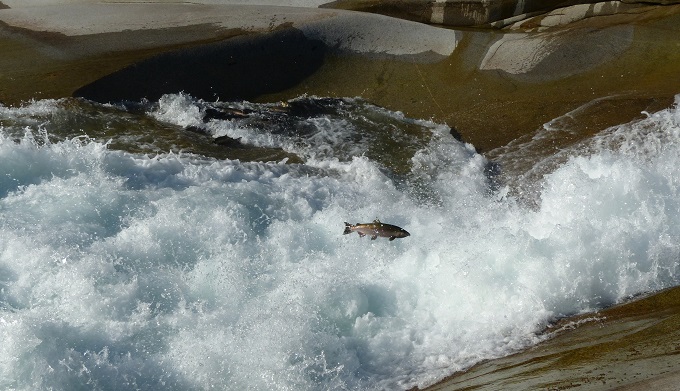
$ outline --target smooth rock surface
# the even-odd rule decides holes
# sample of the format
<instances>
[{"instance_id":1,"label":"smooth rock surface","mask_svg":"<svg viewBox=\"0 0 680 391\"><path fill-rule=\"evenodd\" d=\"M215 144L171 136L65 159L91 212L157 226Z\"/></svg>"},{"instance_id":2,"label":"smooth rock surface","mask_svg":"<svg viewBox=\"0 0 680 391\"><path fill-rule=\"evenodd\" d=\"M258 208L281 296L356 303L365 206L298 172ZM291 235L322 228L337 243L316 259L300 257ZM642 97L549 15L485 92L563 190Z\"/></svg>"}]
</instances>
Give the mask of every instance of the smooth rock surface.
<instances>
[{"instance_id":1,"label":"smooth rock surface","mask_svg":"<svg viewBox=\"0 0 680 391\"><path fill-rule=\"evenodd\" d=\"M548 331L553 337L545 342L518 354L480 364L465 372L453 375L448 379L425 390L429 391L482 390L573 390L577 391L616 390L637 391L651 389L658 391L675 391L680 383L680 292L680 288L674 288L649 297L602 311L563 321Z\"/></svg>"},{"instance_id":2,"label":"smooth rock surface","mask_svg":"<svg viewBox=\"0 0 680 391\"><path fill-rule=\"evenodd\" d=\"M377 13L427 23L440 24L450 26L474 26L491 24L497 26L501 26L533 16L542 14L571 5L580 4L583 9L593 9L592 5L598 1L578 0L567 1L553 0L544 1L532 0L439 0L435 1L425 0L339 0L326 4L321 7L355 10ZM614 7L629 8L623 3L636 4L676 4L680 2L676 0L660 0L638 1L609 1L608 8ZM574 15L566 17L576 16L576 10Z\"/></svg>"},{"instance_id":3,"label":"smooth rock surface","mask_svg":"<svg viewBox=\"0 0 680 391\"><path fill-rule=\"evenodd\" d=\"M452 125L462 137L483 152L489 152L538 129L551 120L588 104L574 137L554 141L556 149L609 126L640 117L640 111L662 108L671 103L679 81L680 6L645 6L642 12L593 17L539 31L449 30L379 15L337 10L288 7L170 3L92 3L0 9L0 49L11 54L0 58L0 100L11 105L33 98L54 98L97 90L91 97L104 102L154 96L181 91L194 91L200 99L248 99L261 102L287 100L304 94L345 97L359 96L415 118L429 118ZM247 65L271 63L280 51L292 50L287 66L268 67ZM263 50L243 57L242 45L269 42ZM275 43L280 30L292 30L285 36L303 40ZM93 88L100 83L117 84L117 89ZM296 52L290 42L308 42L300 47ZM241 72L224 72L236 66Z\"/></svg>"},{"instance_id":4,"label":"smooth rock surface","mask_svg":"<svg viewBox=\"0 0 680 391\"><path fill-rule=\"evenodd\" d=\"M326 3L326 0L194 0L188 1L166 0L73 0L1 0L7 6L13 8L52 5L81 4L104 3L154 3L158 4L167 3L186 3L201 4L224 5L258 5L281 6L308 7L314 8Z\"/></svg>"},{"instance_id":5,"label":"smooth rock surface","mask_svg":"<svg viewBox=\"0 0 680 391\"><path fill-rule=\"evenodd\" d=\"M527 17L511 24L509 20L491 23L494 27L501 27L510 24L509 29L515 30L532 31L541 31L556 27L563 26L593 18L601 23L602 19L611 19L610 24L624 24L656 17L656 15L664 13L667 9L662 6L651 6L645 3L628 3L617 1L606 1L590 4L580 4L561 8L544 13L537 16Z\"/></svg>"},{"instance_id":6,"label":"smooth rock surface","mask_svg":"<svg viewBox=\"0 0 680 391\"><path fill-rule=\"evenodd\" d=\"M373 58L399 57L408 62L431 62L445 58L453 52L459 39L458 32L378 15L309 8L181 3L95 3L84 4L63 4L4 9L0 13L0 48L13 55L0 59L0 82L0 100L11 103L36 97L52 97L67 96L89 83L136 63L170 51L190 62L192 55L221 52L222 62L202 65L214 67L214 76L228 68L233 61L244 62L235 57L243 40L229 41L232 37L274 32L283 29L294 29L307 40L320 42L320 53L330 49L336 52L357 53ZM205 71L195 67L178 81L193 86L193 77L205 77ZM318 53L309 53L309 57L299 57L295 60L304 68L319 62ZM271 78L290 79L288 68L271 66ZM279 92L280 85L266 90L259 89L234 98L253 98L263 93ZM270 51L265 50L260 57L249 55L252 63L273 61ZM164 72L156 75L159 79L178 79L166 64ZM172 84L162 92L185 90L181 84ZM231 88L218 78L213 79L215 86L224 85L225 91ZM119 99L121 94L100 98L105 101ZM281 43L275 50L296 49ZM201 97L210 98L221 96L220 91ZM183 56L180 49L190 48L191 52ZM258 83L258 74L253 73L253 85ZM255 38L255 42L276 42ZM136 88L131 79L126 85Z\"/></svg>"},{"instance_id":7,"label":"smooth rock surface","mask_svg":"<svg viewBox=\"0 0 680 391\"><path fill-rule=\"evenodd\" d=\"M587 71L618 57L628 49L633 41L634 26L622 25L609 27L605 29L591 29L568 32L529 34L525 33L515 34L506 34L492 45L480 65L481 70L500 70L517 77L526 75L534 80L560 79ZM594 41L601 43L599 50L592 50Z\"/></svg>"}]
</instances>

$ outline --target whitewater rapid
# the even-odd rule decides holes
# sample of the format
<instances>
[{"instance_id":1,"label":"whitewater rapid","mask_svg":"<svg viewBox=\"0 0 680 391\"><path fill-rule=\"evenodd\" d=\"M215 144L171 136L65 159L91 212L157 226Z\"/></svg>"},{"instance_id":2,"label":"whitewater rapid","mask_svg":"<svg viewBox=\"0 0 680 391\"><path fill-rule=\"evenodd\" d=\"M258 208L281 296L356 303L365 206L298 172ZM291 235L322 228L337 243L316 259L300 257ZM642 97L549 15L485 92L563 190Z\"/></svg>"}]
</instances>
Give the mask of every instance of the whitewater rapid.
<instances>
[{"instance_id":1,"label":"whitewater rapid","mask_svg":"<svg viewBox=\"0 0 680 391\"><path fill-rule=\"evenodd\" d=\"M205 105L181 94L165 96L144 114L151 119L179 127L198 126L212 137L231 136L248 145L281 148L302 158L303 164L249 162L182 153L138 154L111 148L107 142L79 136L53 141L45 129L70 110L61 101L37 101L18 108L0 107L0 317L0 389L333 390L405 389L426 385L485 359L503 356L543 340L545 326L559 317L596 310L638 294L678 285L680 278L680 110L675 106L638 121L612 128L572 150L564 163L544 176L535 209L515 199L507 187L496 185L489 175L489 162L469 145L455 139L447 126L405 119L402 115L346 99L331 104L361 106L361 111L341 111L341 118L322 113L303 119L305 132L288 133L232 120L205 120ZM415 150L403 165L390 166L390 158L361 127L372 115L419 126L428 136L415 137L390 122L384 136ZM406 228L412 236L390 242L342 234L345 222L368 222L377 219Z\"/></svg>"}]
</instances>

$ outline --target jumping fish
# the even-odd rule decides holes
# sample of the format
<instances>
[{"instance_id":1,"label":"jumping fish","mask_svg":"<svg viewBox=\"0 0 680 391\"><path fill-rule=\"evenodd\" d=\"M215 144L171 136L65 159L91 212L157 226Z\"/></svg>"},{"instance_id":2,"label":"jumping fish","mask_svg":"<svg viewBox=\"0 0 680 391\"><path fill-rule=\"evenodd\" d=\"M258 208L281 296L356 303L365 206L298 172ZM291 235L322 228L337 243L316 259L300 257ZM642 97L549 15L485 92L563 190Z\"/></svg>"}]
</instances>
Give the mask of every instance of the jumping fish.
<instances>
[{"instance_id":1,"label":"jumping fish","mask_svg":"<svg viewBox=\"0 0 680 391\"><path fill-rule=\"evenodd\" d=\"M345 222L345 229L343 234L349 234L353 232L357 232L361 238L362 237L367 235L371 236L371 240L375 240L378 236L383 237L387 237L391 241L397 238L403 238L411 235L410 233L400 227L394 225L381 223L380 221L376 219L371 223L358 223L354 225Z\"/></svg>"}]
</instances>

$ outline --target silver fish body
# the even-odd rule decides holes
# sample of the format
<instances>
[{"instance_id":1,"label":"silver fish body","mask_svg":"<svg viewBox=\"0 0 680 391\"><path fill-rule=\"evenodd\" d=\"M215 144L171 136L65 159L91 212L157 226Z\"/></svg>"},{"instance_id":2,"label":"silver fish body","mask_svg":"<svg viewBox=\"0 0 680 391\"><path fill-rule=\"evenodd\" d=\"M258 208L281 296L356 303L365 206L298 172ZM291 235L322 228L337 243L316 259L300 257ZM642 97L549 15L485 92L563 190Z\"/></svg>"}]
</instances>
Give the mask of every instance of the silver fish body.
<instances>
[{"instance_id":1,"label":"silver fish body","mask_svg":"<svg viewBox=\"0 0 680 391\"><path fill-rule=\"evenodd\" d=\"M353 232L357 232L361 238L362 237L367 235L371 237L371 240L375 240L378 237L387 237L391 241L397 238L403 238L411 235L410 233L400 227L394 225L381 223L380 221L376 219L371 223L358 223L353 225L349 223L345 222L345 229L343 234L349 234Z\"/></svg>"}]
</instances>

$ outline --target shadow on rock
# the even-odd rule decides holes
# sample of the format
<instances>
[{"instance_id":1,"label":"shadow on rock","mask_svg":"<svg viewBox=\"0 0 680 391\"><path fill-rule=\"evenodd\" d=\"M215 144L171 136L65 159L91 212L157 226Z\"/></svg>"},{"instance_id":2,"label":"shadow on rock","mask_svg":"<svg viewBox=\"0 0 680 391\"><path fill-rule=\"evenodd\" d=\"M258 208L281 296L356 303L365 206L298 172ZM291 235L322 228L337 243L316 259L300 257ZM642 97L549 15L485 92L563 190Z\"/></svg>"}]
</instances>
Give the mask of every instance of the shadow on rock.
<instances>
[{"instance_id":1,"label":"shadow on rock","mask_svg":"<svg viewBox=\"0 0 680 391\"><path fill-rule=\"evenodd\" d=\"M198 99L235 101L240 100L252 100L263 94L278 92L294 86L315 72L323 63L327 47L320 41L309 39L299 30L288 28L264 35L238 37L217 43L162 54L121 69L75 91L73 95L104 103L147 99L153 101L168 93L184 92Z\"/></svg>"}]
</instances>

